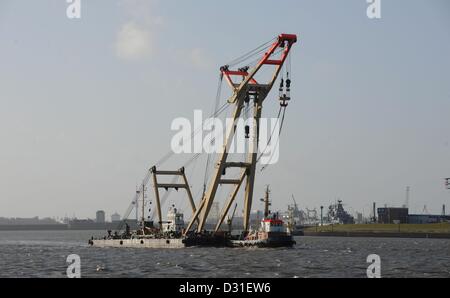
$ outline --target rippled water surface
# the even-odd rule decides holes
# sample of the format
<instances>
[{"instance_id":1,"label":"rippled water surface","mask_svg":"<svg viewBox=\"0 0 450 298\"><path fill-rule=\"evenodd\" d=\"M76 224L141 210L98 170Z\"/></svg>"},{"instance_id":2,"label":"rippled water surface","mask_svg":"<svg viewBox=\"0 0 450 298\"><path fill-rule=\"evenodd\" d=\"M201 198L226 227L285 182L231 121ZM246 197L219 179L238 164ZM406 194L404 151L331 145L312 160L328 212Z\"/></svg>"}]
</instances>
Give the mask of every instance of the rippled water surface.
<instances>
[{"instance_id":1,"label":"rippled water surface","mask_svg":"<svg viewBox=\"0 0 450 298\"><path fill-rule=\"evenodd\" d=\"M297 277L366 277L366 259L369 254L378 254L381 258L382 277L450 277L450 240L430 239L347 238L309 237L296 237L297 245L291 249L271 249L191 248L172 250L152 249L98 248L88 247L87 242L91 235L100 236L104 233L97 231L26 231L10 232L0 231L0 277L65 277L67 266L66 259L69 254L78 254L81 258L81 267L82 277Z\"/></svg>"}]
</instances>

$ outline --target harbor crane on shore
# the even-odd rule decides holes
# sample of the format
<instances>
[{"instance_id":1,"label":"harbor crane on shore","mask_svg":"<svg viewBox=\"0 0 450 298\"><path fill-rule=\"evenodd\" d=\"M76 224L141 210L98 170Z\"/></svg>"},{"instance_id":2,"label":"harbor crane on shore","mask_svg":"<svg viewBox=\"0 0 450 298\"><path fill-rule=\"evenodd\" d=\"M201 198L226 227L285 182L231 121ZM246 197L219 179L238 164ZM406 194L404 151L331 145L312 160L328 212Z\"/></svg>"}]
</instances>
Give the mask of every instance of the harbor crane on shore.
<instances>
[{"instance_id":1,"label":"harbor crane on shore","mask_svg":"<svg viewBox=\"0 0 450 298\"><path fill-rule=\"evenodd\" d=\"M294 206L295 210L298 210L298 206L294 196L292 193L292 199L294 203Z\"/></svg>"}]
</instances>

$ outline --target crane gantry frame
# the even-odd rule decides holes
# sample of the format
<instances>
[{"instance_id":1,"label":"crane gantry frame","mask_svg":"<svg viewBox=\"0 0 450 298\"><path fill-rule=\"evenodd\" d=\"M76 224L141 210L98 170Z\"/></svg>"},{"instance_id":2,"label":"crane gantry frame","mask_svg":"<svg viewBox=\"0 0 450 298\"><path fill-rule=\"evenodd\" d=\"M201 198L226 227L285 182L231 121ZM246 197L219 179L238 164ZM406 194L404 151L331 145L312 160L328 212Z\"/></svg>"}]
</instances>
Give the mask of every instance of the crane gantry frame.
<instances>
[{"instance_id":1,"label":"crane gantry frame","mask_svg":"<svg viewBox=\"0 0 450 298\"><path fill-rule=\"evenodd\" d=\"M186 230L185 234L191 230L194 223L198 223L197 230L198 234L202 232L218 189L219 185L234 185L234 188L223 209L216 227L216 231L219 229L234 200L246 177L245 186L244 209L244 231L248 231L249 225L249 219L253 196L256 167L258 159L257 152L259 137L259 127L263 103L273 86L287 58L293 44L297 42L297 36L292 34L281 34L259 61L255 67L249 71L248 69L240 69L236 71L230 70L228 66L221 67L221 72L232 89L233 93L228 102L235 106L233 114L233 123L236 124L242 113L245 101L249 99L253 101L253 115L255 126L254 133L250 141L250 148L245 162L229 162L227 161L232 140L235 134L234 128L229 130L225 140L223 149L219 156L217 165L213 174L213 178L198 207L194 213ZM275 66L275 70L269 82L265 84L258 83L254 77L262 67L267 65ZM222 179L222 173L228 168L241 168L242 172L238 179ZM242 83L235 83L232 78L236 76L242 77ZM280 58L272 58L279 49L283 50Z\"/></svg>"}]
</instances>

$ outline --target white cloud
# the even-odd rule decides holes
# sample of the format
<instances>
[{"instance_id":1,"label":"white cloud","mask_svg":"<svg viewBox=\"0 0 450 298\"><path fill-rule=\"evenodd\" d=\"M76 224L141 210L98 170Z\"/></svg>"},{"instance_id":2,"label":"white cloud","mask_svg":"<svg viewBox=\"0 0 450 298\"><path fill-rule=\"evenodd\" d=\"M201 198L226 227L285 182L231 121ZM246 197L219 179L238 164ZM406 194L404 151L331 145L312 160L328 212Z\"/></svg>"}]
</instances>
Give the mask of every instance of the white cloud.
<instances>
[{"instance_id":1,"label":"white cloud","mask_svg":"<svg viewBox=\"0 0 450 298\"><path fill-rule=\"evenodd\" d=\"M153 19L153 24L156 25L161 26L159 25L164 25L165 23L165 18L162 16L155 16Z\"/></svg>"},{"instance_id":2,"label":"white cloud","mask_svg":"<svg viewBox=\"0 0 450 298\"><path fill-rule=\"evenodd\" d=\"M163 16L155 14L157 10L158 4L159 1L153 0L121 0L118 2L119 10L123 11L124 15L131 19L150 26L159 25L164 25L165 19Z\"/></svg>"},{"instance_id":3,"label":"white cloud","mask_svg":"<svg viewBox=\"0 0 450 298\"><path fill-rule=\"evenodd\" d=\"M122 26L117 35L116 46L116 53L119 58L126 60L140 60L149 57L153 52L153 42L152 35L149 29L143 26L141 26L132 21L127 23Z\"/></svg>"},{"instance_id":4,"label":"white cloud","mask_svg":"<svg viewBox=\"0 0 450 298\"><path fill-rule=\"evenodd\" d=\"M189 61L191 65L197 68L203 69L208 68L212 65L211 60L204 49L200 48L194 48L189 51L188 56Z\"/></svg>"}]
</instances>

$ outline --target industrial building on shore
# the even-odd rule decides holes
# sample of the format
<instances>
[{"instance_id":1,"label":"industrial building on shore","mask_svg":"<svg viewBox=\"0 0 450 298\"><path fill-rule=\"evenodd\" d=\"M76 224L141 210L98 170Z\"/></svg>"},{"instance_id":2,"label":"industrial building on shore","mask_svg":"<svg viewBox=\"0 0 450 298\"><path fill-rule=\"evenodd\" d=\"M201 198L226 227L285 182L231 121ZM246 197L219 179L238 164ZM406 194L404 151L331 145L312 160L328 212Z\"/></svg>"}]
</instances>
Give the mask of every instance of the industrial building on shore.
<instances>
[{"instance_id":1,"label":"industrial building on shore","mask_svg":"<svg viewBox=\"0 0 450 298\"><path fill-rule=\"evenodd\" d=\"M377 211L378 217L377 222L381 224L430 224L450 221L450 215L445 215L445 206L443 206L443 210L442 214L438 215L434 214L409 214L409 209L405 207L395 208L397 207L388 207L378 208Z\"/></svg>"}]
</instances>

